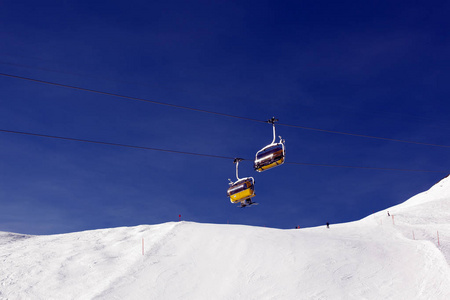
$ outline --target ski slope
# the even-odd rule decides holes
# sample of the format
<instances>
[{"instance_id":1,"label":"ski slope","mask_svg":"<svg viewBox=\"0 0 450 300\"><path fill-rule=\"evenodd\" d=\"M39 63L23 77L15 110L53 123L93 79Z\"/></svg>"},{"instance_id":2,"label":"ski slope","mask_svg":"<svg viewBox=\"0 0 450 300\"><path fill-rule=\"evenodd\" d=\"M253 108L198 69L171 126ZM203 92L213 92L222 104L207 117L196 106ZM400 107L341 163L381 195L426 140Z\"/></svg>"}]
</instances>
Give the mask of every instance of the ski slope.
<instances>
[{"instance_id":1,"label":"ski slope","mask_svg":"<svg viewBox=\"0 0 450 300\"><path fill-rule=\"evenodd\" d=\"M450 178L445 178L429 190L414 197L403 203L354 222L313 228L284 230L236 225L222 225L181 222L97 230L46 236L33 236L0 232L0 299L450 299Z\"/></svg>"}]
</instances>

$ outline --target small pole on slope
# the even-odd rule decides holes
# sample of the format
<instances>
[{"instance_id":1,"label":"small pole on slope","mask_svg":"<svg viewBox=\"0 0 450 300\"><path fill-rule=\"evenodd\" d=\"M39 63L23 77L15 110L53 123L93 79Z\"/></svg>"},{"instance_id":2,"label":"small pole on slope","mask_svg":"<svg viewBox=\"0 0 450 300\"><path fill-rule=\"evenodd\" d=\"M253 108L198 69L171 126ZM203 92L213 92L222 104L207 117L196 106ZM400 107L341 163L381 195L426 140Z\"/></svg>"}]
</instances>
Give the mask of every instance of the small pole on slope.
<instances>
[{"instance_id":1,"label":"small pole on slope","mask_svg":"<svg viewBox=\"0 0 450 300\"><path fill-rule=\"evenodd\" d=\"M440 246L439 233L437 230L437 234L438 246Z\"/></svg>"},{"instance_id":2,"label":"small pole on slope","mask_svg":"<svg viewBox=\"0 0 450 300\"><path fill-rule=\"evenodd\" d=\"M394 219L394 215L392 215L392 222L394 226L395 224Z\"/></svg>"},{"instance_id":3,"label":"small pole on slope","mask_svg":"<svg viewBox=\"0 0 450 300\"><path fill-rule=\"evenodd\" d=\"M142 238L142 255L144 255L144 238Z\"/></svg>"},{"instance_id":4,"label":"small pole on slope","mask_svg":"<svg viewBox=\"0 0 450 300\"><path fill-rule=\"evenodd\" d=\"M412 232L413 236L413 240L415 240L415 235L413 230Z\"/></svg>"}]
</instances>

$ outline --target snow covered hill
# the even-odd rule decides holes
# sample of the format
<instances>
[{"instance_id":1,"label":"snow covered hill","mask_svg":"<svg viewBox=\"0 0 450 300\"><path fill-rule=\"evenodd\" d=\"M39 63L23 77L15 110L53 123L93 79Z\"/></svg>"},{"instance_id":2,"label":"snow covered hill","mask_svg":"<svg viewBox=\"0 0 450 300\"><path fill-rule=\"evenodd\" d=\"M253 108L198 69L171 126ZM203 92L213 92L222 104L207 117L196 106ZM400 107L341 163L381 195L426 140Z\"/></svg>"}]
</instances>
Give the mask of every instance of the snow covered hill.
<instances>
[{"instance_id":1,"label":"snow covered hill","mask_svg":"<svg viewBox=\"0 0 450 300\"><path fill-rule=\"evenodd\" d=\"M183 222L97 230L49 236L32 236L0 232L0 299L450 299L450 178L445 178L428 191L420 194L399 205L351 223L303 229L284 230L235 225L218 225Z\"/></svg>"}]
</instances>

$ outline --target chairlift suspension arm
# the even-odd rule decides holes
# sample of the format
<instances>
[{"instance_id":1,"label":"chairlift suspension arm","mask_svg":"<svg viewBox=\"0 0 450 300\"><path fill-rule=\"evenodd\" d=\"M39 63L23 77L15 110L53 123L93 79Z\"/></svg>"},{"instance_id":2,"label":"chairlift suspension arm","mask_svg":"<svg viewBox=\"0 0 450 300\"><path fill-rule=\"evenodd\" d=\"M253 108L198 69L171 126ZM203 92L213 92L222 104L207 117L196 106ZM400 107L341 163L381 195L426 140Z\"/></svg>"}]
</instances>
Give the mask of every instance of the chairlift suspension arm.
<instances>
[{"instance_id":1,"label":"chairlift suspension arm","mask_svg":"<svg viewBox=\"0 0 450 300\"><path fill-rule=\"evenodd\" d=\"M241 158L235 158L234 163L236 163L236 177L238 182L240 179L238 175L238 170L239 162L244 159Z\"/></svg>"},{"instance_id":2,"label":"chairlift suspension arm","mask_svg":"<svg viewBox=\"0 0 450 300\"><path fill-rule=\"evenodd\" d=\"M272 144L275 144L276 137L275 122L276 122L279 120L274 117L273 117L267 121L269 123L273 125L273 139Z\"/></svg>"},{"instance_id":3,"label":"chairlift suspension arm","mask_svg":"<svg viewBox=\"0 0 450 300\"><path fill-rule=\"evenodd\" d=\"M236 166L236 177L239 182L240 179L238 175L238 169L239 161L237 161Z\"/></svg>"},{"instance_id":4,"label":"chairlift suspension arm","mask_svg":"<svg viewBox=\"0 0 450 300\"><path fill-rule=\"evenodd\" d=\"M276 124L272 123L273 127L273 139L272 144L274 144L276 139L276 136L275 125Z\"/></svg>"}]
</instances>

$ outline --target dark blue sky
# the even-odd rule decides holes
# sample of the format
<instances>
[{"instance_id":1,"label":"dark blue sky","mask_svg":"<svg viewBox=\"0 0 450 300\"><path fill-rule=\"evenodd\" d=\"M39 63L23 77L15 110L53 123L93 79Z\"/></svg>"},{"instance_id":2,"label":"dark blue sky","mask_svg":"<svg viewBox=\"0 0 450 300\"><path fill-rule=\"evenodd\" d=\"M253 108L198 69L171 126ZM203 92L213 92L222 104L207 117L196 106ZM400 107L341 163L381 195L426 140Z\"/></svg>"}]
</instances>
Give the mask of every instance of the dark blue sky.
<instances>
[{"instance_id":1,"label":"dark blue sky","mask_svg":"<svg viewBox=\"0 0 450 300\"><path fill-rule=\"evenodd\" d=\"M91 1L2 1L0 5L0 73L32 78L264 121L274 116L283 124L449 146L450 45L449 22L450 4L445 1L186 1L111 1L96 4ZM281 228L306 227L356 220L399 203L429 187L447 174L450 149L329 133L279 125L276 132L286 140L286 162L383 168L436 170L442 173L354 169L287 164L262 173L253 172L251 160L257 151L272 140L271 126L263 123L147 103L0 76L0 129L231 157L248 158L240 164L240 176L255 176L257 207L237 209L226 196L228 178L235 179L235 167L232 160L126 148L36 137L0 132L0 230L36 234L58 233L100 228L176 221L180 213L185 221L243 224Z\"/></svg>"}]
</instances>

